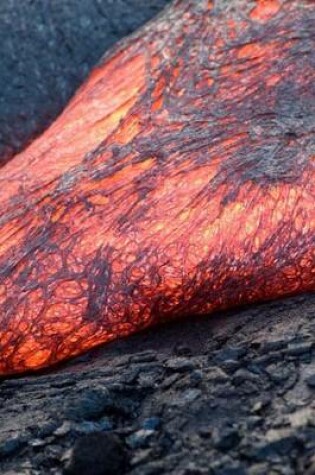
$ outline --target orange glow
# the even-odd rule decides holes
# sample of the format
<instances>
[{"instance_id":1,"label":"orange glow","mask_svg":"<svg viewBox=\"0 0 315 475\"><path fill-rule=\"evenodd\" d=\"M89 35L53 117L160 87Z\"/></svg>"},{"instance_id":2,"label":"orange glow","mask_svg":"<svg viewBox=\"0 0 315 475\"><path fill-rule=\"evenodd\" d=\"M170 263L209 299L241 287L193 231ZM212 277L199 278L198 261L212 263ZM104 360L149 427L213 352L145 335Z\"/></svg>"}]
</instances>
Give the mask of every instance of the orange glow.
<instances>
[{"instance_id":1,"label":"orange glow","mask_svg":"<svg viewBox=\"0 0 315 475\"><path fill-rule=\"evenodd\" d=\"M313 68L311 56L297 53L311 48L308 28L299 39L296 32L309 22L309 10L303 8L303 2L259 1L247 18L231 9L223 16L212 1L177 2L155 21L114 48L94 71L53 125L24 151L0 170L0 374L13 374L49 366L101 344L157 323L191 314L201 315L243 304L315 290L315 181L312 94ZM279 14L285 5L286 15Z\"/></svg>"},{"instance_id":2,"label":"orange glow","mask_svg":"<svg viewBox=\"0 0 315 475\"><path fill-rule=\"evenodd\" d=\"M252 11L250 16L252 20L263 23L266 22L274 17L279 11L281 7L281 3L280 0L256 0L257 4L257 5Z\"/></svg>"}]
</instances>

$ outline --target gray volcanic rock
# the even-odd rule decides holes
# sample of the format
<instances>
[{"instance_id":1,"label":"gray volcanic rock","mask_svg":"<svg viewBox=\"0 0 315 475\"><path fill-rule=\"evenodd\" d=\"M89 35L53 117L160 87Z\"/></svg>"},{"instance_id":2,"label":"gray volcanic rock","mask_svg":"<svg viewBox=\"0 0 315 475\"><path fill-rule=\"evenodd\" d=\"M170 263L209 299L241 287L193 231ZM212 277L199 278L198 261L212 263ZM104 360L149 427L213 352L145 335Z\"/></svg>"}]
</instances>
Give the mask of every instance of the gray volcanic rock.
<instances>
[{"instance_id":1,"label":"gray volcanic rock","mask_svg":"<svg viewBox=\"0 0 315 475\"><path fill-rule=\"evenodd\" d=\"M114 466L118 472L135 475L164 474L182 475L201 474L298 474L313 473L315 445L315 403L313 379L315 372L315 295L306 295L203 318L192 317L188 320L159 327L107 345L48 372L5 380L0 383L0 473L36 474L89 473L86 467L90 466L91 473L111 474ZM190 350L180 357L183 345ZM306 351L291 351L298 346Z\"/></svg>"},{"instance_id":2,"label":"gray volcanic rock","mask_svg":"<svg viewBox=\"0 0 315 475\"><path fill-rule=\"evenodd\" d=\"M124 36L132 32L164 7L169 0L36 0L6 0L0 2L0 55L1 59L0 80L0 166L13 155L26 146L29 141L39 134L57 117L72 95L104 53L112 44Z\"/></svg>"}]
</instances>

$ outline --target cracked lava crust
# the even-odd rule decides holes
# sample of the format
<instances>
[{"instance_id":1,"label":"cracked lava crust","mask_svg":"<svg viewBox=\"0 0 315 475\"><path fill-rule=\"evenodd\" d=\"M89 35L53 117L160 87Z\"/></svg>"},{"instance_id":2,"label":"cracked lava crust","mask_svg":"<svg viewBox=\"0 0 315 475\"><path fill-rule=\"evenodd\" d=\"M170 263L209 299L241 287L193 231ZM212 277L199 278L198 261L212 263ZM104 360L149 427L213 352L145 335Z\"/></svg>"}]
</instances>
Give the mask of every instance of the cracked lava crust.
<instances>
[{"instance_id":1,"label":"cracked lava crust","mask_svg":"<svg viewBox=\"0 0 315 475\"><path fill-rule=\"evenodd\" d=\"M314 6L307 0L214 1L184 0L172 3L159 17L112 49L95 69L62 114L46 132L0 171L0 374L12 374L48 366L101 344L159 322L190 314L204 314L242 304L315 290L314 262L315 256L315 157Z\"/></svg>"}]
</instances>

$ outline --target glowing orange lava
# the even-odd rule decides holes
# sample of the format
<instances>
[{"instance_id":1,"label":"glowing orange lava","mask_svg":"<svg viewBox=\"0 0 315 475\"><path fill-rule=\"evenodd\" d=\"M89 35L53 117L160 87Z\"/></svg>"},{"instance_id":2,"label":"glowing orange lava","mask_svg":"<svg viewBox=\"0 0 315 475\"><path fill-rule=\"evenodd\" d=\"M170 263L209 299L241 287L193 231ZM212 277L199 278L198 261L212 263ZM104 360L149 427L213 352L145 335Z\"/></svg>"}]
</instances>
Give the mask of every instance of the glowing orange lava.
<instances>
[{"instance_id":1,"label":"glowing orange lava","mask_svg":"<svg viewBox=\"0 0 315 475\"><path fill-rule=\"evenodd\" d=\"M314 56L315 52L308 1L260 1L237 14L239 1L223 15L221 1L183 0L174 2L160 17L114 48L94 71L55 123L39 139L0 170L0 374L10 374L46 367L106 342L156 323L190 314L204 314L242 304L315 290L315 243Z\"/></svg>"}]
</instances>

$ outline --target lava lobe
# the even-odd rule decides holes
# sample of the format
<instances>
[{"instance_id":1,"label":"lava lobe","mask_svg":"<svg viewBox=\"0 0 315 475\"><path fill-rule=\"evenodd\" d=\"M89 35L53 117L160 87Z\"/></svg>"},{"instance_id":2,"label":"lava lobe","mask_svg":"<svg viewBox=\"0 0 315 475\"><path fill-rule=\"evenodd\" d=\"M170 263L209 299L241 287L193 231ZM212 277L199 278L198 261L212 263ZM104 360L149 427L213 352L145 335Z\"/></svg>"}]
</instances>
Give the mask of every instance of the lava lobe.
<instances>
[{"instance_id":1,"label":"lava lobe","mask_svg":"<svg viewBox=\"0 0 315 475\"><path fill-rule=\"evenodd\" d=\"M211 1L205 0L176 0L156 19L117 45L102 60L53 125L24 151L4 166L0 172L0 374L11 374L46 367L103 343L132 333L156 323L190 314L201 315L243 304L315 290L315 91L314 72L315 56L313 7L308 0Z\"/></svg>"}]
</instances>

